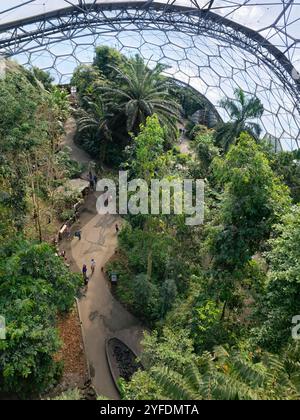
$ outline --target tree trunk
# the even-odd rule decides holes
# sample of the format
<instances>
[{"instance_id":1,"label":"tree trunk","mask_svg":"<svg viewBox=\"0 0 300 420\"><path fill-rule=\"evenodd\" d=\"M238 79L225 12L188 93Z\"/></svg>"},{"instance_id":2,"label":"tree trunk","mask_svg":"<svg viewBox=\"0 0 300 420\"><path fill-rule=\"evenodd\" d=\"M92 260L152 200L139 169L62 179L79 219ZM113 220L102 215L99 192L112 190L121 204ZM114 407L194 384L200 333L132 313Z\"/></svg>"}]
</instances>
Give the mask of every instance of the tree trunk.
<instances>
[{"instance_id":1,"label":"tree trunk","mask_svg":"<svg viewBox=\"0 0 300 420\"><path fill-rule=\"evenodd\" d=\"M223 308L220 320L223 321L225 319L225 315L227 306L227 301L225 301L223 305Z\"/></svg>"},{"instance_id":2,"label":"tree trunk","mask_svg":"<svg viewBox=\"0 0 300 420\"><path fill-rule=\"evenodd\" d=\"M151 248L148 254L147 271L147 279L150 283L151 282L152 272L152 267L153 263L152 256L152 250Z\"/></svg>"},{"instance_id":3,"label":"tree trunk","mask_svg":"<svg viewBox=\"0 0 300 420\"><path fill-rule=\"evenodd\" d=\"M32 200L34 211L34 216L36 228L38 235L40 243L41 242L43 241L42 236L42 231L40 219L40 209L37 197L36 196L36 188L34 180L34 174L31 169L32 165L29 160L29 157L27 162L28 168L28 172L30 179L31 186L32 192L31 191ZM37 167L37 162L35 162L35 166Z\"/></svg>"}]
</instances>

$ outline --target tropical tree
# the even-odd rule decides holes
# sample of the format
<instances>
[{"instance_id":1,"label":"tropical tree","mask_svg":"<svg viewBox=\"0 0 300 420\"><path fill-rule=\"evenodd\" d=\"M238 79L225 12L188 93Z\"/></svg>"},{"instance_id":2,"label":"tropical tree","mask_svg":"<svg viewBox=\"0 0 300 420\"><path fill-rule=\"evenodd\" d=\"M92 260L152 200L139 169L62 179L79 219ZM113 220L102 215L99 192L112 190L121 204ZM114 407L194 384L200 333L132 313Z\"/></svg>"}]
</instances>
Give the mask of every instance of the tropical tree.
<instances>
[{"instance_id":1,"label":"tropical tree","mask_svg":"<svg viewBox=\"0 0 300 420\"><path fill-rule=\"evenodd\" d=\"M100 70L101 74L108 80L113 80L116 76L116 72L114 68L120 69L127 59L117 50L113 48L106 46L100 46L96 48L94 61L93 62L94 67Z\"/></svg>"},{"instance_id":2,"label":"tropical tree","mask_svg":"<svg viewBox=\"0 0 300 420\"><path fill-rule=\"evenodd\" d=\"M109 128L109 119L111 115L108 112L103 102L99 96L94 100L87 96L83 98L84 108L86 109L82 108L77 112L77 120L78 132L81 133L89 131L93 133L96 138L100 143L100 161L103 163L105 160L108 143L112 141L112 136L111 132Z\"/></svg>"},{"instance_id":3,"label":"tropical tree","mask_svg":"<svg viewBox=\"0 0 300 420\"><path fill-rule=\"evenodd\" d=\"M158 116L156 114L150 117L147 117L146 124L140 126L140 132L137 136L133 136L133 141L132 146L129 150L129 158L127 164L131 171L133 177L145 179L149 183L153 177L166 175L166 170L167 162L166 155L164 152L164 132L159 122Z\"/></svg>"},{"instance_id":4,"label":"tropical tree","mask_svg":"<svg viewBox=\"0 0 300 420\"><path fill-rule=\"evenodd\" d=\"M84 97L93 93L95 85L103 83L103 77L100 71L96 66L88 65L79 65L74 72L71 81L71 85L76 86L80 104L83 106L84 104L81 103Z\"/></svg>"},{"instance_id":5,"label":"tropical tree","mask_svg":"<svg viewBox=\"0 0 300 420\"><path fill-rule=\"evenodd\" d=\"M255 96L251 97L247 96L241 88L235 89L235 101L228 98L223 99L220 103L220 106L224 108L228 113L230 117L230 121L222 124L217 128L215 135L215 140L217 145L223 148L226 153L231 145L235 143L243 131L247 132L258 141L261 131L261 127L255 121L263 115L264 109L263 105L259 99Z\"/></svg>"},{"instance_id":6,"label":"tropical tree","mask_svg":"<svg viewBox=\"0 0 300 420\"><path fill-rule=\"evenodd\" d=\"M242 268L259 249L260 243L264 240L268 239L273 226L287 209L290 204L289 190L273 172L269 162L262 149L249 134L242 133L236 146L232 147L224 159L217 157L213 163L214 175L224 189L221 199L221 206L219 214L218 225L214 231L215 235L211 243L213 245L211 249L216 266L222 270L227 269L231 271L236 268Z\"/></svg>"},{"instance_id":7,"label":"tropical tree","mask_svg":"<svg viewBox=\"0 0 300 420\"><path fill-rule=\"evenodd\" d=\"M261 250L263 244L269 239L274 223L278 222L291 203L288 189L274 173L263 150L249 134L242 132L237 145L232 146L225 158L216 157L213 162L213 173L220 186L224 191L220 197L220 208L213 221L206 226L207 237L207 251L212 258L212 291L216 298L224 303L222 318L225 317L226 307L237 309L242 306L241 297L239 291L244 280L244 273L254 255Z\"/></svg>"},{"instance_id":8,"label":"tropical tree","mask_svg":"<svg viewBox=\"0 0 300 420\"><path fill-rule=\"evenodd\" d=\"M176 131L176 121L178 120L180 108L169 92L169 81L161 75L164 67L158 63L152 70L148 67L140 56L136 55L135 57L125 63L122 68L116 67L112 67L115 71L117 75L116 80L109 85L102 88L106 98L109 98L109 104L116 113L123 113L126 115L128 132L138 133L140 125L145 123L147 117L156 113L162 125L167 126L172 132Z\"/></svg>"}]
</instances>

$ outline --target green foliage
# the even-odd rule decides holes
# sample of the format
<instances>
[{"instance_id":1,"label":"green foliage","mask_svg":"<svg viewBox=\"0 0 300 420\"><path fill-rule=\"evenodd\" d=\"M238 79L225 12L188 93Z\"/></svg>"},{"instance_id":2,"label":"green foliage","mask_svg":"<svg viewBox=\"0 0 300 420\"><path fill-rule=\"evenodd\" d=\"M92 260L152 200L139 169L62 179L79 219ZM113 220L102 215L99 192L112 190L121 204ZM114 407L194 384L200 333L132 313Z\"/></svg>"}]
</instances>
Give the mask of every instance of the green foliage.
<instances>
[{"instance_id":1,"label":"green foliage","mask_svg":"<svg viewBox=\"0 0 300 420\"><path fill-rule=\"evenodd\" d=\"M203 134L197 134L195 138L193 147L196 153L199 160L196 164L200 167L199 169L201 178L206 178L210 176L211 172L211 165L213 161L220 153L218 148L214 144L213 136L213 132L208 131Z\"/></svg>"},{"instance_id":2,"label":"green foliage","mask_svg":"<svg viewBox=\"0 0 300 420\"><path fill-rule=\"evenodd\" d=\"M109 80L113 80L117 76L117 72L114 68L122 68L126 60L124 56L115 49L107 46L100 46L96 48L94 61L93 63L94 67L98 68L101 73Z\"/></svg>"},{"instance_id":3,"label":"green foliage","mask_svg":"<svg viewBox=\"0 0 300 420\"><path fill-rule=\"evenodd\" d=\"M143 344L145 349L142 360L146 370L137 372L125 389L127 399L148 399L157 400L161 399L184 400L272 400L280 399L284 400L299 399L300 395L299 384L299 350L295 355L295 351L290 355L288 349L282 358L269 354L253 354L234 352L230 354L222 347L216 347L213 353L206 352L197 357L193 352L191 342L183 335L174 334L169 330L165 329L160 337L155 333L146 337Z\"/></svg>"},{"instance_id":4,"label":"green foliage","mask_svg":"<svg viewBox=\"0 0 300 420\"><path fill-rule=\"evenodd\" d=\"M87 97L83 98L85 109L80 109L77 113L77 125L79 134L84 133L91 134L94 138L98 140L99 145L95 145L95 152L91 148L89 151L93 154L99 150L99 159L101 163L105 163L108 143L112 141L112 134L109 128L109 121L110 115L107 110L103 102L99 96L94 101Z\"/></svg>"},{"instance_id":5,"label":"green foliage","mask_svg":"<svg viewBox=\"0 0 300 420\"><path fill-rule=\"evenodd\" d=\"M237 354L231 356L222 348L218 348L213 356L207 353L203 354L199 361L200 368L195 364L190 364L182 375L173 369L163 366L155 367L152 374L162 391L162 396L176 400L195 400L199 399L212 400L275 400L280 399L284 400L299 399L300 397L298 382L291 379L290 375L285 365L280 361L279 357L272 355L265 355L264 363L254 363Z\"/></svg>"},{"instance_id":6,"label":"green foliage","mask_svg":"<svg viewBox=\"0 0 300 420\"><path fill-rule=\"evenodd\" d=\"M195 347L198 351L208 350L212 350L215 345L221 343L222 341L221 335L224 334L225 329L221 319L222 313L222 309L219 304L212 300L203 300L199 300L195 302L195 305L193 309L192 326L192 335L194 339ZM224 343L227 342L224 338Z\"/></svg>"},{"instance_id":7,"label":"green foliage","mask_svg":"<svg viewBox=\"0 0 300 420\"><path fill-rule=\"evenodd\" d=\"M116 66L111 67L117 74L116 80L103 87L103 92L108 101L113 113L120 113L126 116L127 124L127 131L137 134L141 124L145 124L147 117L157 113L160 123L168 128L170 133L176 133L176 122L179 117L179 106L170 94L168 80L160 74L164 68L159 64L152 69L149 69L140 56L136 55L135 57L127 61L121 68Z\"/></svg>"},{"instance_id":8,"label":"green foliage","mask_svg":"<svg viewBox=\"0 0 300 420\"><path fill-rule=\"evenodd\" d=\"M104 98L102 92L105 85L109 84L109 80L104 75L97 66L80 66L75 70L71 84L77 87L78 97L80 108L74 113L77 121L77 125L76 142L92 156L96 159L98 158L101 164L105 163L111 165L117 166L121 163L122 151L125 146L128 142L129 138L126 128L126 121L124 116L113 113ZM112 52L116 50L110 49Z\"/></svg>"},{"instance_id":9,"label":"green foliage","mask_svg":"<svg viewBox=\"0 0 300 420\"><path fill-rule=\"evenodd\" d=\"M37 83L32 73L13 63L8 60L5 78L0 80L0 112L3 117L0 122L0 189L6 194L5 207L11 211L11 225L20 232L24 229L25 222L32 205L35 218L34 223L38 220L39 214L38 209L41 197L46 200L51 196L51 192L57 178L61 177L64 170L55 160L55 154L58 141L63 132L63 124L68 115L68 101L66 93L57 88L52 88L49 92L42 87L41 83Z\"/></svg>"},{"instance_id":10,"label":"green foliage","mask_svg":"<svg viewBox=\"0 0 300 420\"><path fill-rule=\"evenodd\" d=\"M195 124L197 125L192 126L191 130L188 131L188 138L192 139L190 140L194 140L198 137L203 135L208 135L212 132L206 126L199 124Z\"/></svg>"},{"instance_id":11,"label":"green foliage","mask_svg":"<svg viewBox=\"0 0 300 420\"><path fill-rule=\"evenodd\" d=\"M271 164L274 171L276 173L282 178L284 182L290 189L292 198L295 203L300 203L300 156L297 155L297 152L280 152L278 153L273 153L271 157Z\"/></svg>"},{"instance_id":12,"label":"green foliage","mask_svg":"<svg viewBox=\"0 0 300 420\"><path fill-rule=\"evenodd\" d=\"M135 309L140 316L145 319L148 324L152 324L152 322L158 320L160 313L160 308L159 293L158 286L149 281L147 274L139 274L134 278L133 283L134 299L135 305Z\"/></svg>"},{"instance_id":13,"label":"green foliage","mask_svg":"<svg viewBox=\"0 0 300 420\"><path fill-rule=\"evenodd\" d=\"M242 132L247 132L258 141L261 131L260 125L254 122L263 115L264 111L263 103L255 96L249 97L246 96L242 89L239 88L235 90L235 99L233 100L226 98L222 100L220 104L228 113L230 117L230 121L219 125L216 130L215 135L215 141L218 147L222 147L225 152L229 151L229 146L237 142Z\"/></svg>"},{"instance_id":14,"label":"green foliage","mask_svg":"<svg viewBox=\"0 0 300 420\"><path fill-rule=\"evenodd\" d=\"M51 91L50 93L49 100L52 107L57 110L57 118L62 122L66 121L70 113L70 105L68 97L68 92L58 87L54 87Z\"/></svg>"},{"instance_id":15,"label":"green foliage","mask_svg":"<svg viewBox=\"0 0 300 420\"><path fill-rule=\"evenodd\" d=\"M122 153L124 149L130 142L130 133L139 134L141 124L145 125L147 117L157 114L160 122L164 128L164 146L168 148L177 137L178 133L176 123L179 117L180 108L170 92L170 81L161 75L163 68L160 64L153 69L148 68L140 56L136 56L130 59L126 59L117 51L109 47L101 46L96 49L96 54L93 66L81 66L75 72L71 83L77 86L80 108L76 114L78 125L77 140L92 156L99 156L102 163L118 165L122 162Z\"/></svg>"},{"instance_id":16,"label":"green foliage","mask_svg":"<svg viewBox=\"0 0 300 420\"><path fill-rule=\"evenodd\" d=\"M232 270L238 268L242 268L259 249L261 242L269 237L272 226L290 205L288 190L273 173L268 160L260 148L248 134L242 134L237 146L233 146L224 160L217 158L214 164L214 173L225 190L222 198L219 225L212 230L211 247L215 262L215 266L223 269Z\"/></svg>"},{"instance_id":17,"label":"green foliage","mask_svg":"<svg viewBox=\"0 0 300 420\"><path fill-rule=\"evenodd\" d=\"M73 401L82 400L83 398L79 389L78 388L74 388L74 389L67 390L67 391L58 396L54 398L51 398L51 400L56 401Z\"/></svg>"},{"instance_id":18,"label":"green foliage","mask_svg":"<svg viewBox=\"0 0 300 420\"><path fill-rule=\"evenodd\" d=\"M0 80L0 110L1 114L0 129L0 138L1 154L12 150L16 153L21 151L28 150L33 147L41 141L40 134L42 127L33 117L36 113L39 106L42 102L43 98L43 94L34 86L29 82L26 72L19 68L9 68L5 78Z\"/></svg>"},{"instance_id":19,"label":"green foliage","mask_svg":"<svg viewBox=\"0 0 300 420\"><path fill-rule=\"evenodd\" d=\"M172 94L177 100L180 104L183 110L184 118L188 118L194 114L197 110L204 108L208 105L205 97L204 97L190 86L181 86L175 81L171 81Z\"/></svg>"},{"instance_id":20,"label":"green foliage","mask_svg":"<svg viewBox=\"0 0 300 420\"><path fill-rule=\"evenodd\" d=\"M78 97L82 106L81 100L88 95L93 94L93 89L99 84L103 83L103 77L99 69L94 66L88 65L82 65L77 67L74 72L71 81L71 86L76 86Z\"/></svg>"},{"instance_id":21,"label":"green foliage","mask_svg":"<svg viewBox=\"0 0 300 420\"><path fill-rule=\"evenodd\" d=\"M55 210L58 217L63 221L68 220L70 215L74 215L73 206L81 200L82 198L81 194L75 191L71 190L67 188L60 187L60 189L55 192L53 196L53 206Z\"/></svg>"},{"instance_id":22,"label":"green foliage","mask_svg":"<svg viewBox=\"0 0 300 420\"><path fill-rule=\"evenodd\" d=\"M51 247L45 243L37 245L26 242L15 241L1 249L3 257L0 266L0 313L6 318L7 334L7 339L0 342L0 390L25 395L35 394L44 390L56 381L62 367L53 361L53 356L59 348L59 340L55 325L57 311L68 310L73 304L75 295L81 279L76 275L70 273L60 258L56 256Z\"/></svg>"},{"instance_id":23,"label":"green foliage","mask_svg":"<svg viewBox=\"0 0 300 420\"><path fill-rule=\"evenodd\" d=\"M139 135L133 138L134 143L133 144L130 158L128 164L131 170L131 173L134 178L140 178L149 182L153 178L164 172L164 167L166 166L165 157L163 150L164 138L164 133L156 114L151 117L148 117L145 126L141 126Z\"/></svg>"},{"instance_id":24,"label":"green foliage","mask_svg":"<svg viewBox=\"0 0 300 420\"><path fill-rule=\"evenodd\" d=\"M126 398L140 400L144 399L149 400L164 399L168 396L164 392L164 386L158 379L156 373L163 368L171 369L182 374L186 372L190 365L194 365L198 363L198 358L193 351L193 342L188 337L187 333L183 330L174 332L168 328L164 328L160 335L155 330L151 335L146 333L143 343L144 350L142 354L141 360L145 369L144 371L138 371L133 377L131 381L126 388Z\"/></svg>"},{"instance_id":25,"label":"green foliage","mask_svg":"<svg viewBox=\"0 0 300 420\"><path fill-rule=\"evenodd\" d=\"M0 378L0 390L6 392L28 395L43 391L57 380L60 372L60 367L53 362L53 356L59 347L59 342L57 333L53 326L53 308L46 303L38 301L45 293L45 289L40 289L37 285L31 286L31 294L26 284L29 295L24 295L17 300L9 299L6 305L1 302L0 307L6 318L7 325L6 338L8 339L0 341L0 365L1 369Z\"/></svg>"},{"instance_id":26,"label":"green foliage","mask_svg":"<svg viewBox=\"0 0 300 420\"><path fill-rule=\"evenodd\" d=\"M71 149L67 147L65 147L57 153L56 152L55 158L56 164L63 172L65 177L68 178L78 178L83 171L83 165L72 159L71 158Z\"/></svg>"},{"instance_id":27,"label":"green foliage","mask_svg":"<svg viewBox=\"0 0 300 420\"><path fill-rule=\"evenodd\" d=\"M260 309L263 326L257 330L258 340L260 344L270 350L277 351L281 349L291 338L292 318L300 313L300 249L299 245L300 241L300 209L299 205L292 208L288 214L284 215L281 222L275 226L273 236L269 243L270 249L267 254L267 259L269 263L268 281L265 295L262 296Z\"/></svg>"},{"instance_id":28,"label":"green foliage","mask_svg":"<svg viewBox=\"0 0 300 420\"><path fill-rule=\"evenodd\" d=\"M173 241L171 237L167 235L167 232L162 231L160 232L155 230L151 231L146 231L142 229L132 229L129 227L123 229L119 237L121 250L127 254L129 266L131 268L136 272L141 273L147 272L148 256L150 248L152 251L152 275L160 279L163 274L164 276L165 265L167 264L169 255L169 248Z\"/></svg>"},{"instance_id":29,"label":"green foliage","mask_svg":"<svg viewBox=\"0 0 300 420\"><path fill-rule=\"evenodd\" d=\"M161 288L161 317L163 318L170 311L174 304L176 298L178 294L178 289L176 283L173 279L169 278L170 279L167 278L163 284Z\"/></svg>"},{"instance_id":30,"label":"green foliage","mask_svg":"<svg viewBox=\"0 0 300 420\"><path fill-rule=\"evenodd\" d=\"M43 85L45 89L49 91L51 90L53 86L52 83L54 82L54 78L51 75L51 74L38 68L39 67L33 67L31 70L35 78Z\"/></svg>"},{"instance_id":31,"label":"green foliage","mask_svg":"<svg viewBox=\"0 0 300 420\"><path fill-rule=\"evenodd\" d=\"M177 296L177 284L170 276L172 272L169 266L170 250L170 246L174 243L172 237L165 232L159 233L156 228L149 228L149 224L146 231L138 227L134 228L128 226L123 228L119 236L121 250L123 258L109 266L109 271L114 271L118 273L119 279L118 286L116 292L119 299L123 302L130 306L131 310L141 318L149 325L153 325L158 320L164 317L173 304Z\"/></svg>"},{"instance_id":32,"label":"green foliage","mask_svg":"<svg viewBox=\"0 0 300 420\"><path fill-rule=\"evenodd\" d=\"M186 134L187 137L190 138L190 134L193 129L196 125L193 121L189 120L188 120L185 126Z\"/></svg>"}]
</instances>

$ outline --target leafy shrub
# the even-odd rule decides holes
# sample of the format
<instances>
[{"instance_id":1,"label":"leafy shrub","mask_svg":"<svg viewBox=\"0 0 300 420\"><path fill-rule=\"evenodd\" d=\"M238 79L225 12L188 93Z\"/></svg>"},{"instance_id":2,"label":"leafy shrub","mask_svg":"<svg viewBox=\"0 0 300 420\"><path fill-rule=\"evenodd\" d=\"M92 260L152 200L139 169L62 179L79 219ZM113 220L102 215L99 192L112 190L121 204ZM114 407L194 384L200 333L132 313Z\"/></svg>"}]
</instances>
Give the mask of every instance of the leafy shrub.
<instances>
[{"instance_id":1,"label":"leafy shrub","mask_svg":"<svg viewBox=\"0 0 300 420\"><path fill-rule=\"evenodd\" d=\"M62 260L56 256L54 250L47 244L34 244L24 241L17 240L1 249L1 254L5 256L0 262L0 313L6 318L7 334L7 339L0 341L0 391L11 392L29 396L43 391L56 382L61 370L61 365L54 362L53 356L59 348L60 344L55 326L57 311L67 311L74 303L74 297L81 282L80 276L70 273Z\"/></svg>"},{"instance_id":2,"label":"leafy shrub","mask_svg":"<svg viewBox=\"0 0 300 420\"><path fill-rule=\"evenodd\" d=\"M189 133L188 137L192 140L195 140L196 137L200 135L200 136L208 133L209 131L207 127L203 125L199 124L196 124L189 132Z\"/></svg>"},{"instance_id":3,"label":"leafy shrub","mask_svg":"<svg viewBox=\"0 0 300 420\"><path fill-rule=\"evenodd\" d=\"M56 161L56 162L62 170L67 178L76 178L80 176L80 175L83 171L83 165L74 160L71 159L70 154L70 149L66 147L55 155Z\"/></svg>"}]
</instances>

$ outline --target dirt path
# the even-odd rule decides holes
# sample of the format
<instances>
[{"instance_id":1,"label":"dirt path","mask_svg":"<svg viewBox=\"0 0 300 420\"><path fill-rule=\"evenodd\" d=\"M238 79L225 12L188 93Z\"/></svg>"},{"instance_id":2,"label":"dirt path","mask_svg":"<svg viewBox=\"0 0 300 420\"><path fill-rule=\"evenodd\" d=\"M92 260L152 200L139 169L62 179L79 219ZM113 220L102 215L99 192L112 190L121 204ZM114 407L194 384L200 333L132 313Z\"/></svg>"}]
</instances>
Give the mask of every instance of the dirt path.
<instances>
[{"instance_id":1,"label":"dirt path","mask_svg":"<svg viewBox=\"0 0 300 420\"><path fill-rule=\"evenodd\" d=\"M185 154L192 155L190 156L195 157L195 153L193 151L190 146L190 141L185 134L181 134L178 145L180 152L180 153ZM178 129L180 129L184 130L185 128L185 124L178 124Z\"/></svg>"},{"instance_id":2,"label":"dirt path","mask_svg":"<svg viewBox=\"0 0 300 420\"><path fill-rule=\"evenodd\" d=\"M96 210L97 193L89 195L79 221L73 228L74 231L79 228L82 232L82 238L80 242L76 237L70 242L63 243L65 249L73 271L81 271L82 266L86 263L90 271L90 262L93 257L97 263L94 275L90 279L89 286L85 295L80 299L79 306L82 319L87 355L94 387L98 393L112 399L118 399L119 397L111 377L106 358L105 349L105 339L115 336L121 339L131 347L138 355L141 351L140 344L143 334L143 329L139 321L126 310L111 294L110 287L103 274L101 269L114 254L118 244L115 223L122 224L118 216L106 215L99 215ZM65 144L72 148L72 157L82 163L89 163L89 156L73 143L74 126L71 120L67 125L67 134Z\"/></svg>"},{"instance_id":3,"label":"dirt path","mask_svg":"<svg viewBox=\"0 0 300 420\"><path fill-rule=\"evenodd\" d=\"M70 148L71 150L71 157L72 159L77 161L82 164L87 165L91 162L91 159L89 155L83 150L77 146L74 142L74 138L76 130L76 125L75 120L71 118L66 122L65 127L65 131L66 133L62 142L61 141L61 146L66 146Z\"/></svg>"},{"instance_id":4,"label":"dirt path","mask_svg":"<svg viewBox=\"0 0 300 420\"><path fill-rule=\"evenodd\" d=\"M193 150L192 152L190 146L190 142L188 138L184 136L182 136L181 141L178 145L181 153L185 154L194 155L194 154Z\"/></svg>"}]
</instances>

